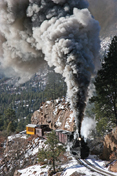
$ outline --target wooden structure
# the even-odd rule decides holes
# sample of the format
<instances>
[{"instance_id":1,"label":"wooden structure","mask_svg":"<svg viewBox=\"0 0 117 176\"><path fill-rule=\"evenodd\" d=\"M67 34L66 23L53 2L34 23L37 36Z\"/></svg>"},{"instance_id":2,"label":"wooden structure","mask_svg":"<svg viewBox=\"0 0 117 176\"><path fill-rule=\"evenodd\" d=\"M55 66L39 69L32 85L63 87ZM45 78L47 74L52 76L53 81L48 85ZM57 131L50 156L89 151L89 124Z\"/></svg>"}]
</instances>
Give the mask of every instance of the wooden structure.
<instances>
[{"instance_id":1,"label":"wooden structure","mask_svg":"<svg viewBox=\"0 0 117 176\"><path fill-rule=\"evenodd\" d=\"M59 129L54 131L56 131L56 135L58 136L59 143L60 142L66 145L66 144L72 140L73 140L73 133L65 130L64 130Z\"/></svg>"},{"instance_id":2,"label":"wooden structure","mask_svg":"<svg viewBox=\"0 0 117 176\"><path fill-rule=\"evenodd\" d=\"M36 134L36 127L37 129L38 125L33 124L30 124L26 125L26 134L28 134L32 135Z\"/></svg>"},{"instance_id":3,"label":"wooden structure","mask_svg":"<svg viewBox=\"0 0 117 176\"><path fill-rule=\"evenodd\" d=\"M38 127L36 129L36 134L41 137L45 136L45 132L46 133L50 131L52 130L48 127L50 126L46 124L44 125L38 125Z\"/></svg>"},{"instance_id":4,"label":"wooden structure","mask_svg":"<svg viewBox=\"0 0 117 176\"><path fill-rule=\"evenodd\" d=\"M32 135L36 134L41 137L43 137L45 132L51 131L51 128L50 130L49 125L45 125L47 124L43 125L29 124L27 125L26 126L26 134L28 134Z\"/></svg>"}]
</instances>

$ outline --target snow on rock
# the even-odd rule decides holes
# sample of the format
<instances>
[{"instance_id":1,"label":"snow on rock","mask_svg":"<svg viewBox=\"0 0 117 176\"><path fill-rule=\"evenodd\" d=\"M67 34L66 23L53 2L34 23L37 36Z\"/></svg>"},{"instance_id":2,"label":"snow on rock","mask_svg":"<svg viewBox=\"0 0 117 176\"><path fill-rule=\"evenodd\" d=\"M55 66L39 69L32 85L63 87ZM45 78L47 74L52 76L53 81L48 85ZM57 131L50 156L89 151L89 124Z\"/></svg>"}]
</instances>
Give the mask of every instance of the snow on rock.
<instances>
[{"instance_id":1,"label":"snow on rock","mask_svg":"<svg viewBox=\"0 0 117 176\"><path fill-rule=\"evenodd\" d=\"M65 127L65 129L70 130L70 127L73 123L74 118L73 113L72 111L71 113L66 120Z\"/></svg>"},{"instance_id":2,"label":"snow on rock","mask_svg":"<svg viewBox=\"0 0 117 176\"><path fill-rule=\"evenodd\" d=\"M6 145L4 152L3 158L1 162L0 173L1 176L4 176L8 174L12 176L15 170L16 169L20 169L25 168L30 165L36 164L37 162L37 154L40 147L41 149L44 145L44 141L46 141L41 139L40 138L35 135L36 136L29 136L25 134L22 134L25 132L10 136L9 136L7 140Z\"/></svg>"},{"instance_id":3,"label":"snow on rock","mask_svg":"<svg viewBox=\"0 0 117 176\"><path fill-rule=\"evenodd\" d=\"M46 101L47 104L50 104L52 102L50 101Z\"/></svg>"},{"instance_id":4,"label":"snow on rock","mask_svg":"<svg viewBox=\"0 0 117 176\"><path fill-rule=\"evenodd\" d=\"M74 119L72 110L70 108L69 102L65 101L65 99L63 98L61 99L59 98L53 101L46 101L40 109L34 112L31 118L31 123L34 124L48 124L50 128L55 129L61 129L71 131L75 130L74 129Z\"/></svg>"},{"instance_id":5,"label":"snow on rock","mask_svg":"<svg viewBox=\"0 0 117 176\"><path fill-rule=\"evenodd\" d=\"M10 136L8 136L8 141L12 141L14 139L18 138L22 138L26 139L27 137L26 133L25 135L26 131L22 131L24 132L21 132L17 134Z\"/></svg>"},{"instance_id":6,"label":"snow on rock","mask_svg":"<svg viewBox=\"0 0 117 176\"><path fill-rule=\"evenodd\" d=\"M56 117L57 113L57 109L58 110L56 106L53 112L53 113Z\"/></svg>"},{"instance_id":7,"label":"snow on rock","mask_svg":"<svg viewBox=\"0 0 117 176\"><path fill-rule=\"evenodd\" d=\"M60 117L59 117L56 122L56 124L55 122L56 126L59 126L57 127L61 126L62 122L60 122Z\"/></svg>"}]
</instances>

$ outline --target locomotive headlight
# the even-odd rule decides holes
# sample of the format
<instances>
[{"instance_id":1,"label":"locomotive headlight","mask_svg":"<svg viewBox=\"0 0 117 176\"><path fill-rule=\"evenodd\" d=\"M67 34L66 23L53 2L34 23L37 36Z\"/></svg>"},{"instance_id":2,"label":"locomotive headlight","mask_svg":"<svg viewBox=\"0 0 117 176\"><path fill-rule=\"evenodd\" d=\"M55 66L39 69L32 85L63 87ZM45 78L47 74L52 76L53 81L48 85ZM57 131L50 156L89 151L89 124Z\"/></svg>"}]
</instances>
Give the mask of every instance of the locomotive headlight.
<instances>
[{"instance_id":1,"label":"locomotive headlight","mask_svg":"<svg viewBox=\"0 0 117 176\"><path fill-rule=\"evenodd\" d=\"M81 138L78 138L79 141L81 141Z\"/></svg>"}]
</instances>

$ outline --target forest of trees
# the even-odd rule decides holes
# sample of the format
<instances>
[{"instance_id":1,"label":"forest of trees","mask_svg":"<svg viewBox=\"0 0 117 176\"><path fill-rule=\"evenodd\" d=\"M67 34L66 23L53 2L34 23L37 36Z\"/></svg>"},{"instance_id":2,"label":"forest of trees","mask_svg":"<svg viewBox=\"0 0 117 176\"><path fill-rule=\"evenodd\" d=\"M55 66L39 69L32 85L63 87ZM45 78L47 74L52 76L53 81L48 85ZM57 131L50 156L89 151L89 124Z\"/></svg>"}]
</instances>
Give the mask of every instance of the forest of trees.
<instances>
[{"instance_id":1,"label":"forest of trees","mask_svg":"<svg viewBox=\"0 0 117 176\"><path fill-rule=\"evenodd\" d=\"M5 130L12 129L11 131L13 131L19 132L25 129L25 125L29 123L30 123L31 118L32 114L34 111L39 109L42 104L43 103L47 100L53 100L59 97L61 98L66 95L66 85L61 75L60 74L56 74L53 69L50 69L47 75L45 76L47 77L46 86L43 86L43 83L40 83L41 89L38 89L38 90L31 87L30 87L28 82L23 85L19 85L21 86L25 86L26 88L20 93L17 93L18 91L19 92L19 87L17 87L17 89L16 93L12 93L10 93L10 91L5 90L5 85L3 93L1 90L0 99L0 130ZM12 122L8 116L6 116L7 111L11 111L9 112L13 115L12 118ZM13 130L11 127L15 126L15 129ZM4 81L8 79L3 78L3 82ZM2 82L2 78L0 81L1 82ZM14 112L14 116L13 114Z\"/></svg>"}]
</instances>

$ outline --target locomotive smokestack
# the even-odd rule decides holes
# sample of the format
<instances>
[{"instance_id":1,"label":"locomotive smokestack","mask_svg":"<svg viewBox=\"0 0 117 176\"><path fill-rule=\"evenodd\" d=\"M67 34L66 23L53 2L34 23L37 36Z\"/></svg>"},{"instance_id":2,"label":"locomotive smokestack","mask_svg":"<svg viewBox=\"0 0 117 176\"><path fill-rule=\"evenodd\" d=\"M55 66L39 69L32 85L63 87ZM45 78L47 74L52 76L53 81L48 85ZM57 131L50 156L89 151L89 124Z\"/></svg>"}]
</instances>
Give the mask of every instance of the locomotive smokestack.
<instances>
[{"instance_id":1,"label":"locomotive smokestack","mask_svg":"<svg viewBox=\"0 0 117 176\"><path fill-rule=\"evenodd\" d=\"M98 52L100 47L99 34L100 29L99 24L92 16L87 8L88 8L88 4L86 0L28 0L5 0L0 2L0 33L1 37L0 44L2 49L1 52L1 60L2 66L7 67L12 67L13 71L19 76L20 74L21 81L25 78L29 78L41 67L46 63L51 67L54 66L56 72L61 74L65 79L67 86L67 96L73 110L74 116L76 119L76 128L79 132L79 135L85 107L86 103L86 99L88 94L88 87L90 83L91 76L95 73L95 69L99 62L98 57ZM24 78L24 71L27 74Z\"/></svg>"}]
</instances>

